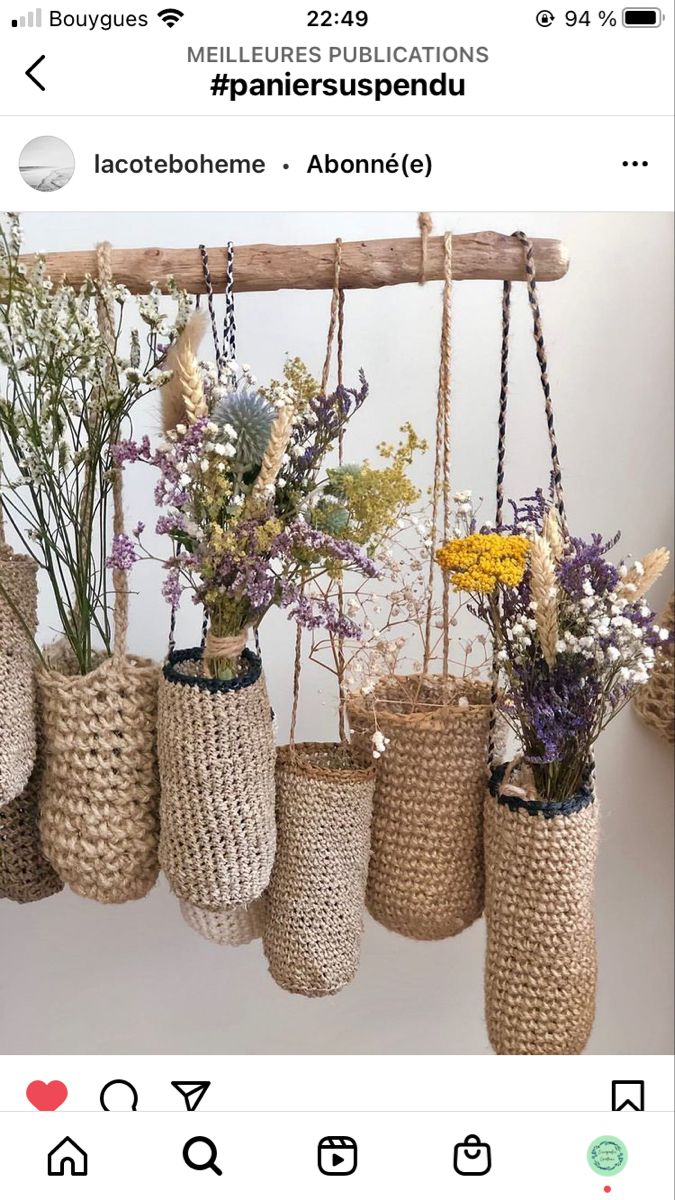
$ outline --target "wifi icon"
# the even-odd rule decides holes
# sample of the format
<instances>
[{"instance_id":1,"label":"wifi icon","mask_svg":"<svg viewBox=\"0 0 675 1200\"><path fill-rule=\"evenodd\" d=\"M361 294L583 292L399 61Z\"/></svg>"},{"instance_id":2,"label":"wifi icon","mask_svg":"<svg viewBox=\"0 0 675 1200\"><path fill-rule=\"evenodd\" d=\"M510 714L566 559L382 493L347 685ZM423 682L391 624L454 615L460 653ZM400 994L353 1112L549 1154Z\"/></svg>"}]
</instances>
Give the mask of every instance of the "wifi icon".
<instances>
[{"instance_id":1,"label":"wifi icon","mask_svg":"<svg viewBox=\"0 0 675 1200\"><path fill-rule=\"evenodd\" d=\"M171 28L177 24L184 15L184 13L176 8L167 8L162 10L157 14L164 24Z\"/></svg>"}]
</instances>

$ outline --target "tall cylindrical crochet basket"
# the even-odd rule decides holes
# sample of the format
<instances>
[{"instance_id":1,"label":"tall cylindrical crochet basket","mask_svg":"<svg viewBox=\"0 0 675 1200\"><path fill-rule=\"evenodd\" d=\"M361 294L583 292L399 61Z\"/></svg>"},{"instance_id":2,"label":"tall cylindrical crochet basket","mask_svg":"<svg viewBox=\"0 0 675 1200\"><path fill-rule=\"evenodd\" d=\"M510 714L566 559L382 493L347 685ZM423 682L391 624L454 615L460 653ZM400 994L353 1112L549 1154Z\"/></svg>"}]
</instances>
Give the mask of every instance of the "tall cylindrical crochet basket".
<instances>
[{"instance_id":1,"label":"tall cylindrical crochet basket","mask_svg":"<svg viewBox=\"0 0 675 1200\"><path fill-rule=\"evenodd\" d=\"M0 806L17 797L29 783L36 755L35 708L35 651L29 635L34 635L37 627L37 565L30 557L14 553L0 535Z\"/></svg>"},{"instance_id":2,"label":"tall cylindrical crochet basket","mask_svg":"<svg viewBox=\"0 0 675 1200\"><path fill-rule=\"evenodd\" d=\"M37 675L44 734L44 772L41 784L40 829L44 854L62 880L78 895L105 903L119 903L144 897L158 878L158 777L156 755L156 728L158 667L147 659L116 655L103 660L87 675L70 674L68 664L60 663L61 669L41 669Z\"/></svg>"},{"instance_id":3,"label":"tall cylindrical crochet basket","mask_svg":"<svg viewBox=\"0 0 675 1200\"><path fill-rule=\"evenodd\" d=\"M383 680L367 697L355 697L347 704L353 741L363 755L372 751L371 739L376 727L389 741L377 764L367 902L369 913L386 928L420 941L451 937L472 924L482 914L484 893L483 846L483 804L487 781L487 750L490 716L490 686L478 682L422 677Z\"/></svg>"},{"instance_id":4,"label":"tall cylindrical crochet basket","mask_svg":"<svg viewBox=\"0 0 675 1200\"><path fill-rule=\"evenodd\" d=\"M670 640L663 648L658 650L653 669L648 682L639 689L634 700L634 707L641 719L672 745L675 741L675 637ZM673 593L660 621L661 626L669 631L672 635L675 631L675 593Z\"/></svg>"},{"instance_id":5,"label":"tall cylindrical crochet basket","mask_svg":"<svg viewBox=\"0 0 675 1200\"><path fill-rule=\"evenodd\" d=\"M280 749L277 764L277 797L278 849L267 898L268 908L263 943L270 971L275 981L287 991L309 997L334 995L354 978L360 958L375 771L360 764L349 747L325 743L304 743Z\"/></svg>"},{"instance_id":6,"label":"tall cylindrical crochet basket","mask_svg":"<svg viewBox=\"0 0 675 1200\"><path fill-rule=\"evenodd\" d=\"M269 882L276 846L274 765L275 751L271 711L260 658L247 649L243 651L244 674L230 681L213 679L202 673L202 649L192 649L170 653L160 683L158 741L161 787L161 823L160 862L177 897L210 912L250 904L263 893Z\"/></svg>"},{"instance_id":7,"label":"tall cylindrical crochet basket","mask_svg":"<svg viewBox=\"0 0 675 1200\"><path fill-rule=\"evenodd\" d=\"M247 906L239 906L212 912L201 908L187 901L180 900L181 915L192 930L208 941L221 946L243 946L262 937L264 927L266 907L264 895Z\"/></svg>"},{"instance_id":8,"label":"tall cylindrical crochet basket","mask_svg":"<svg viewBox=\"0 0 675 1200\"><path fill-rule=\"evenodd\" d=\"M597 844L597 804L591 780L566 802L547 802L513 794L505 782L505 766L496 769L486 801L485 836L487 945L485 984L487 1025L491 1043L497 1054L524 1055L575 1055L584 1051L594 1021L596 982L596 948L593 911L593 891Z\"/></svg>"}]
</instances>

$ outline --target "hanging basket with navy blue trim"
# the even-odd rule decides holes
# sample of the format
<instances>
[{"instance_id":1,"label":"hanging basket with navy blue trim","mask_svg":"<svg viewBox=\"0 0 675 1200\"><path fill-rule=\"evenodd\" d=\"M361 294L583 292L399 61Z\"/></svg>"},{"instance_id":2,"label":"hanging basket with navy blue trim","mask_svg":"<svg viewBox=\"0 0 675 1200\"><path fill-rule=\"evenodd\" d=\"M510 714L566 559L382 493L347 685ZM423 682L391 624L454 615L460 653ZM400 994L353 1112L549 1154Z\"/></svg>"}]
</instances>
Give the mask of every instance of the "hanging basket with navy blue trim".
<instances>
[{"instance_id":1,"label":"hanging basket with navy blue trim","mask_svg":"<svg viewBox=\"0 0 675 1200\"><path fill-rule=\"evenodd\" d=\"M497 1054L566 1055L582 1053L591 1033L595 1011L596 973L596 945L593 912L593 894L597 844L597 807L592 774L576 794L560 802L542 801L531 793L515 771L509 781L504 764L494 771L486 801L484 822L487 940L485 984L486 1016L490 1041Z\"/></svg>"},{"instance_id":2,"label":"hanging basket with navy blue trim","mask_svg":"<svg viewBox=\"0 0 675 1200\"><path fill-rule=\"evenodd\" d=\"M275 750L271 711L260 658L247 649L242 652L240 674L229 680L211 678L204 670L202 648L170 652L163 670L159 693L158 748L161 788L161 820L160 861L175 894L184 901L211 912L251 903L263 893L270 878L276 847L275 796Z\"/></svg>"}]
</instances>

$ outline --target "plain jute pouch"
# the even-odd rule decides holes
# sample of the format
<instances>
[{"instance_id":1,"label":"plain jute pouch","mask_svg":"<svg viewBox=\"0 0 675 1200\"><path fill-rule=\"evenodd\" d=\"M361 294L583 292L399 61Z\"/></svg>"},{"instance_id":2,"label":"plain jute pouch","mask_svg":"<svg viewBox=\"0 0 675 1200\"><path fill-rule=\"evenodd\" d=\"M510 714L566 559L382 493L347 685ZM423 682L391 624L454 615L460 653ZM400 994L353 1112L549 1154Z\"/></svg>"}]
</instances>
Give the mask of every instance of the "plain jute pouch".
<instances>
[{"instance_id":1,"label":"plain jute pouch","mask_svg":"<svg viewBox=\"0 0 675 1200\"><path fill-rule=\"evenodd\" d=\"M177 897L209 912L251 903L263 894L270 879L276 846L274 763L275 751L271 711L260 658L247 649L243 651L244 674L232 680L216 680L203 674L201 648L171 652L163 670L159 695L158 747L161 784L161 820L160 863Z\"/></svg>"},{"instance_id":2,"label":"plain jute pouch","mask_svg":"<svg viewBox=\"0 0 675 1200\"><path fill-rule=\"evenodd\" d=\"M597 966L593 908L593 894L598 835L596 798L591 780L574 795L560 803L509 795L504 765L494 771L485 809L485 847L487 940L485 982L486 1018L491 1045L498 1054L527 1055L579 1055L586 1046L594 1021Z\"/></svg>"},{"instance_id":3,"label":"plain jute pouch","mask_svg":"<svg viewBox=\"0 0 675 1200\"><path fill-rule=\"evenodd\" d=\"M267 915L263 943L271 974L281 988L310 998L335 994L355 977L360 957L375 775L372 768L361 765L349 747L328 743L301 743L279 749L277 763L277 803L278 849L267 897Z\"/></svg>"},{"instance_id":4,"label":"plain jute pouch","mask_svg":"<svg viewBox=\"0 0 675 1200\"><path fill-rule=\"evenodd\" d=\"M0 522L0 806L14 799L26 788L32 773L36 755L36 725L35 650L30 639L37 629L37 565L30 557L17 554L2 540L2 527Z\"/></svg>"},{"instance_id":5,"label":"plain jute pouch","mask_svg":"<svg viewBox=\"0 0 675 1200\"><path fill-rule=\"evenodd\" d=\"M483 846L483 807L487 778L487 749L490 715L490 688L484 683L430 677L397 677L383 681L366 697L352 697L347 704L353 742L362 754L372 753L372 738L376 728L389 742L377 761L371 849L366 902L369 913L384 927L415 940L433 940L455 936L482 915L484 895Z\"/></svg>"}]
</instances>

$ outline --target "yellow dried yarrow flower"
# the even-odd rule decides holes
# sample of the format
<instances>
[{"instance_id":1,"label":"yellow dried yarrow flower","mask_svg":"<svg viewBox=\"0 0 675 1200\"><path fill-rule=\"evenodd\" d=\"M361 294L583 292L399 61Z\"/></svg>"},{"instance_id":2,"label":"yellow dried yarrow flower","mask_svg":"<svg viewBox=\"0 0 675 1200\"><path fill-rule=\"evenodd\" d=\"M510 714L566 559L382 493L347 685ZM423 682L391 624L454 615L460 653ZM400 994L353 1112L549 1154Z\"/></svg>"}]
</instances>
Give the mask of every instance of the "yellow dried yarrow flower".
<instances>
[{"instance_id":1,"label":"yellow dried yarrow flower","mask_svg":"<svg viewBox=\"0 0 675 1200\"><path fill-rule=\"evenodd\" d=\"M437 551L436 558L442 569L450 574L453 586L458 590L489 593L499 585L510 587L516 586L523 580L529 548L528 538L517 535L503 536L496 533L475 533L462 538L452 540Z\"/></svg>"}]
</instances>

